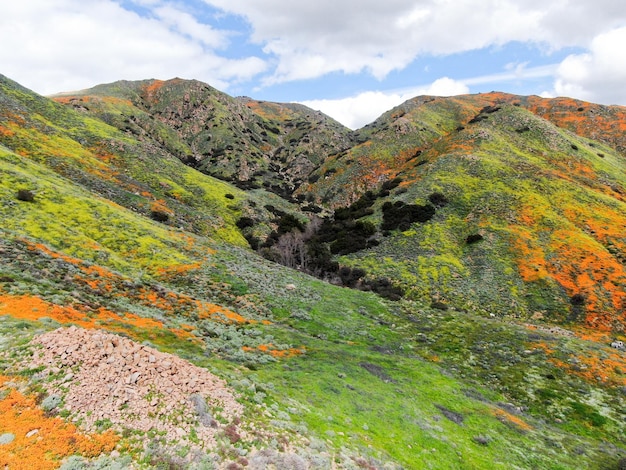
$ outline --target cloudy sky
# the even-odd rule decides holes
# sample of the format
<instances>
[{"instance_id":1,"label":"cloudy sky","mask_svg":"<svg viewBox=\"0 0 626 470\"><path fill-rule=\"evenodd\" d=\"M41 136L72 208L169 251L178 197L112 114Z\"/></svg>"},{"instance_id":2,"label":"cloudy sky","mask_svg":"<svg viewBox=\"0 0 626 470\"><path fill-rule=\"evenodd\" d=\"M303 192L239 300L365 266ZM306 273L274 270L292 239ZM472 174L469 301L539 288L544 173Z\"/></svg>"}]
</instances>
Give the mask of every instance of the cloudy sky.
<instances>
[{"instance_id":1,"label":"cloudy sky","mask_svg":"<svg viewBox=\"0 0 626 470\"><path fill-rule=\"evenodd\" d=\"M616 0L186 0L4 0L0 6L0 73L42 94L81 89L121 79L171 78L177 77L198 79L232 95L244 95L263 100L301 102L323 111L352 128L358 128L404 100L420 94L449 95L497 90L520 94L536 94L546 96L569 96L599 103L626 105L626 3Z\"/></svg>"}]
</instances>

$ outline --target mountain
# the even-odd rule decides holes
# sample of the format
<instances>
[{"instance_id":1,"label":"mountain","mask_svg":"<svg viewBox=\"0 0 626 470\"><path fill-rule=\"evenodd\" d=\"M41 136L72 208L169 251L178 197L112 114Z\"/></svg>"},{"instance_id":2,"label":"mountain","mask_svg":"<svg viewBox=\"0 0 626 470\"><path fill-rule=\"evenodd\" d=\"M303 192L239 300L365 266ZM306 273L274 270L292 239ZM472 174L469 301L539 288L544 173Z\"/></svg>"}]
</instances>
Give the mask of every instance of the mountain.
<instances>
[{"instance_id":1,"label":"mountain","mask_svg":"<svg viewBox=\"0 0 626 470\"><path fill-rule=\"evenodd\" d=\"M626 274L624 267L626 212L626 175L623 128L626 124L626 109L562 99L550 100L493 93L452 98L419 97L394 109L357 133L362 143L342 153L330 156L315 174L320 178L298 190L336 207L350 203L367 191L376 191L384 181L401 180L392 194L376 199L374 213L363 218L380 224L386 202L432 204L433 194L446 198L428 224L382 236L377 247L356 254L346 261L402 281L411 298L431 298L446 301L462 309L484 309L491 313L543 317L556 322L581 322L598 330L621 332L625 327Z\"/></svg>"},{"instance_id":2,"label":"mountain","mask_svg":"<svg viewBox=\"0 0 626 470\"><path fill-rule=\"evenodd\" d=\"M201 82L175 79L166 82L155 80L139 82L118 82L108 85L102 85L75 95L58 97L57 101L68 103L76 109L90 112L111 124L143 139L154 139L187 164L207 174L232 182L246 189L265 187L287 197L321 162L320 157L333 149L351 147L351 131L325 115L300 105L262 102L243 97L233 98Z\"/></svg>"},{"instance_id":3,"label":"mountain","mask_svg":"<svg viewBox=\"0 0 626 470\"><path fill-rule=\"evenodd\" d=\"M205 84L187 80L118 82L48 99L0 75L0 411L0 465L35 468L495 468L621 468L626 461L624 429L626 374L624 342L624 108L496 93L448 98L416 97L354 133L308 107L229 97Z\"/></svg>"}]
</instances>

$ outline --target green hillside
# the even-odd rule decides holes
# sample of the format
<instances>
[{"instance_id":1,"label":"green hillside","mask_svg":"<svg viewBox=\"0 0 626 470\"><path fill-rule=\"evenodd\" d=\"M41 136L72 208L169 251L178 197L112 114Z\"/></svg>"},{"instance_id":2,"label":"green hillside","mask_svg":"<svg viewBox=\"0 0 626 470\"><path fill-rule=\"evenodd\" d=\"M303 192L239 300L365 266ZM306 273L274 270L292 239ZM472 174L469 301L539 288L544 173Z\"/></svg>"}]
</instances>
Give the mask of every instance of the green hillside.
<instances>
[{"instance_id":1,"label":"green hillside","mask_svg":"<svg viewBox=\"0 0 626 470\"><path fill-rule=\"evenodd\" d=\"M206 174L232 182L245 189L266 188L287 198L321 162L326 154L336 148L351 147L351 131L327 116L300 105L259 102L245 97L233 98L201 82L174 79L167 81L118 82L100 86L75 94L58 96L56 100L98 117L128 133L135 135L140 140L153 139L184 162Z\"/></svg>"},{"instance_id":2,"label":"green hillside","mask_svg":"<svg viewBox=\"0 0 626 470\"><path fill-rule=\"evenodd\" d=\"M623 336L623 273L624 163L613 139L578 136L512 103L484 111L490 98L417 99L397 118L395 110L354 135L335 126L331 120L299 106L232 99L198 82L120 82L51 101L0 76L0 463L12 468L181 468L618 469L626 459L625 425L626 353L609 345ZM322 227L363 227L358 220L374 225L376 242L349 254L335 249L334 262L367 270L366 278L385 278L404 289L403 297L393 302L371 292L337 286L263 258L246 243L255 235L267 255L298 220L303 228L314 207L323 215L337 209ZM78 330L114 332L135 345L123 358L109 353L116 345L101 343L102 359L77 359L82 345L60 343L55 364L38 363L41 354L53 354L33 338L74 338ZM143 348L172 354L226 380L167 403L188 385L157 352L142 363ZM214 179L211 157L192 164L205 140L202 128L218 123L210 141L235 136L244 124L248 140L223 154L222 166L240 171ZM87 391L105 413L96 418L90 408L73 405L89 383L124 359L128 367L123 383L109 381ZM276 127L266 136L285 165L276 171L271 158L249 156L260 122ZM240 162L245 158L267 172L254 187L243 184ZM425 221L399 220L412 205L434 205L433 217ZM151 383L148 372L162 366L168 371ZM135 411L136 400L145 402L145 417ZM172 375L169 392L157 381ZM143 417L165 427L142 427ZM242 411L233 411L229 396L234 396ZM184 85L189 87L190 107L186 109ZM241 116L233 117L233 102L239 103ZM361 208L344 209L361 197ZM196 115L213 108L216 116Z\"/></svg>"},{"instance_id":3,"label":"green hillside","mask_svg":"<svg viewBox=\"0 0 626 470\"><path fill-rule=\"evenodd\" d=\"M499 94L440 99L421 99L406 103L361 131L369 139L340 156L330 157L319 171L327 176L304 189L335 205L348 204L367 190L381 189L381 181L401 180L397 188L376 200L374 213L363 218L380 225L384 203L431 204L429 196L444 195L434 217L424 224L379 235L379 246L350 256L342 262L364 268L373 275L387 275L405 287L409 298L442 301L461 309L525 318L532 316L554 322L581 323L598 330L620 334L624 329L626 289L624 264L626 213L624 201L626 178L623 155L605 143L613 138L602 135L601 125L596 128L594 141L542 119L509 97L505 102Z\"/></svg>"}]
</instances>

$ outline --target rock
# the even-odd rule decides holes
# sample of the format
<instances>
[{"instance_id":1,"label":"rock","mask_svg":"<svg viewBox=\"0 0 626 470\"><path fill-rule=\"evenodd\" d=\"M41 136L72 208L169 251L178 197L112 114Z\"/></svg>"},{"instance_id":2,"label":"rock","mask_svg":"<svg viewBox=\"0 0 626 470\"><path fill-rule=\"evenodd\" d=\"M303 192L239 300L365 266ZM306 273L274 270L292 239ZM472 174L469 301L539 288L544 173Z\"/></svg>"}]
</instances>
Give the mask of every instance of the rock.
<instances>
[{"instance_id":1,"label":"rock","mask_svg":"<svg viewBox=\"0 0 626 470\"><path fill-rule=\"evenodd\" d=\"M12 442L15 438L15 435L11 433L2 433L4 434L0 435L0 445L8 444Z\"/></svg>"},{"instance_id":2,"label":"rock","mask_svg":"<svg viewBox=\"0 0 626 470\"><path fill-rule=\"evenodd\" d=\"M156 431L168 441L178 441L187 437L194 427L199 441L191 446L200 449L215 447L219 427L210 412L211 406L219 404L222 416L230 421L237 419L243 412L243 406L237 402L225 382L207 371L173 355L160 352L148 346L142 346L127 338L96 330L62 328L36 337L33 342L45 345L30 361L30 367L44 366L47 370L60 366L63 355L66 362L74 364L72 372L65 368L66 373L62 387L67 390L64 395L64 409L72 412L72 419L80 420L86 431L94 431L98 429L96 422L107 419L115 426L121 426L140 432ZM51 395L58 391L60 380L43 383L46 392ZM60 396L44 400L50 408L60 406ZM182 412L184 417L193 412L192 419L176 419ZM197 394L196 398L191 398L191 393Z\"/></svg>"},{"instance_id":3,"label":"rock","mask_svg":"<svg viewBox=\"0 0 626 470\"><path fill-rule=\"evenodd\" d=\"M26 437L29 438L39 433L39 429L34 429L26 433Z\"/></svg>"}]
</instances>

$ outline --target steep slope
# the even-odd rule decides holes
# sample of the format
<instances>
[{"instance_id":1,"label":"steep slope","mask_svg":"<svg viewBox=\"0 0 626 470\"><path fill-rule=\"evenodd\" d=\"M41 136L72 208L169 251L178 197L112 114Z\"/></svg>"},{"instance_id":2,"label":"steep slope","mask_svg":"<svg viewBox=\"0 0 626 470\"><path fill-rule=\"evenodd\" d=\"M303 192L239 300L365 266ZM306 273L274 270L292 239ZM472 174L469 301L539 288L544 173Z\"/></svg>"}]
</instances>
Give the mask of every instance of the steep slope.
<instances>
[{"instance_id":1,"label":"steep slope","mask_svg":"<svg viewBox=\"0 0 626 470\"><path fill-rule=\"evenodd\" d=\"M263 205L287 203L261 190L244 192L183 165L173 151L188 145L164 125L158 125L162 141L155 134L126 132L86 114L79 101L63 107L3 78L0 96L0 361L0 465L27 464L32 468L182 468L473 468L617 468L626 456L623 426L626 359L622 351L610 347L610 334L556 328L484 315L480 308L462 311L418 301L389 302L371 293L337 287L260 258L246 247L234 221L242 215L271 214ZM119 107L134 106L115 97L91 99L86 106L102 106L102 118L114 123L125 119ZM220 405L216 394L189 379L193 364L225 380L227 384L199 373L205 381L223 386L228 400ZM390 196L417 199L433 190L415 185L390 189ZM439 198L436 218L462 204L446 191L447 205ZM118 405L90 409L95 400L119 400ZM143 427L142 410L157 424L150 431ZM379 245L410 234L391 232ZM286 112L277 105L264 105L266 113ZM423 164L413 177L424 181ZM380 257L381 269L394 264Z\"/></svg>"},{"instance_id":2,"label":"steep slope","mask_svg":"<svg viewBox=\"0 0 626 470\"><path fill-rule=\"evenodd\" d=\"M38 96L3 77L0 81L0 126L5 146L34 162L42 164L64 177L95 192L101 196L139 213L153 216L174 227L181 226L199 234L209 234L241 244L245 244L235 224L246 198L244 193L214 179L204 178L186 166L160 145L151 140L141 141L97 119L74 112L48 99ZM24 189L38 190L36 184ZM225 198L228 193L233 199Z\"/></svg>"},{"instance_id":3,"label":"steep slope","mask_svg":"<svg viewBox=\"0 0 626 470\"><path fill-rule=\"evenodd\" d=\"M383 182L399 178L399 187L376 201L374 214L364 217L380 227L385 218L384 202L438 206L435 216L429 221L378 235L379 245L342 261L365 269L373 275L385 275L403 286L411 298L447 302L461 309L482 309L493 314L543 318L559 322L579 322L604 331L622 332L626 322L625 246L626 206L626 166L622 155L608 144L618 145L624 134L612 132L625 124L624 109L585 104L591 115L613 116L621 121L603 125L566 118L568 108L560 108L558 122L584 133L579 135L558 127L524 108L524 99L508 95L494 94L446 98L417 98L392 111L359 132L368 140L348 151L327 159L314 183L300 189L336 206L352 202L367 190L380 189ZM561 100L546 108L554 115ZM598 142L585 136L592 131Z\"/></svg>"},{"instance_id":4,"label":"steep slope","mask_svg":"<svg viewBox=\"0 0 626 470\"><path fill-rule=\"evenodd\" d=\"M327 116L300 105L278 104L255 101L245 97L233 98L201 82L190 80L173 79L168 81L117 82L109 85L102 85L75 95L57 96L56 101L72 104L75 108L93 112L117 127L140 136L147 135L158 140L186 163L207 174L233 182L245 189L265 187L287 198L319 164L325 155L335 149L351 146L351 132Z\"/></svg>"}]
</instances>

